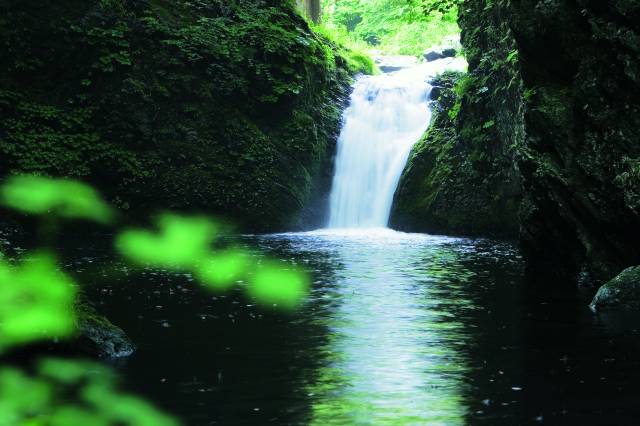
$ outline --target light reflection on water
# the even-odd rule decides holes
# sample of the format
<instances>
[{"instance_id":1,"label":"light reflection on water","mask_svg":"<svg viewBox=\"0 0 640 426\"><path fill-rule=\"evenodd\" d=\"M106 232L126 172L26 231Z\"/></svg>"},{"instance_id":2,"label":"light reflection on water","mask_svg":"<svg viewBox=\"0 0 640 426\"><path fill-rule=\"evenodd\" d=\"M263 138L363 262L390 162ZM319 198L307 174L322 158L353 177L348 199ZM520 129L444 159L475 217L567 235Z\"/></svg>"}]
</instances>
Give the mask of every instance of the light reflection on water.
<instances>
[{"instance_id":1,"label":"light reflection on water","mask_svg":"<svg viewBox=\"0 0 640 426\"><path fill-rule=\"evenodd\" d=\"M462 379L467 367L465 355L459 349L466 344L470 336L456 318L456 313L474 306L464 295L464 285L473 274L458 261L464 253L464 240L415 234L399 233L387 230L359 230L355 231L319 231L301 234L283 234L267 238L285 238L295 251L308 251L327 254L335 267L329 294L325 285L316 285L310 303L332 299L325 309L314 312L313 321L327 329L328 341L318 352L323 364L305 389L313 399L310 425L374 424L379 425L443 424L450 425L463 424L466 408L462 399Z\"/></svg>"},{"instance_id":2,"label":"light reflection on water","mask_svg":"<svg viewBox=\"0 0 640 426\"><path fill-rule=\"evenodd\" d=\"M138 352L118 365L129 389L153 401L183 419L185 425L346 425L473 425L506 426L517 424L637 424L640 417L640 362L637 355L640 350L640 314L594 315L587 306L593 294L577 292L572 283L535 281L525 283L522 260L516 248L508 243L396 233L384 229L364 232L342 231L240 237L231 241L257 253L290 261L310 271L314 280L311 297L299 311L290 313L260 308L239 289L215 296L201 289L190 275L147 270L138 273L119 263L109 264L109 252L97 247L82 248L66 265L84 284L100 311L125 329L138 346Z\"/></svg>"}]
</instances>

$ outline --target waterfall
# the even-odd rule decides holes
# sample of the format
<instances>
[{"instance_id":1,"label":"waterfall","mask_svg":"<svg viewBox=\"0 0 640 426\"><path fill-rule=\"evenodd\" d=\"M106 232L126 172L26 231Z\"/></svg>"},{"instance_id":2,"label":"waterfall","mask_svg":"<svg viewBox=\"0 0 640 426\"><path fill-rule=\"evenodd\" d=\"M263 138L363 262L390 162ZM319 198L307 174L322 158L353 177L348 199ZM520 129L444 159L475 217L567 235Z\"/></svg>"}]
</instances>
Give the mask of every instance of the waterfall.
<instances>
[{"instance_id":1,"label":"waterfall","mask_svg":"<svg viewBox=\"0 0 640 426\"><path fill-rule=\"evenodd\" d=\"M339 139L333 183L330 198L330 211L329 228L386 228L389 220L394 194L413 145L420 139L430 124L431 114L429 105L431 88L427 81L439 72L451 68L460 68L460 62L455 59L444 59L414 66L387 74L360 77L355 83L349 106L344 112L343 125Z\"/></svg>"}]
</instances>

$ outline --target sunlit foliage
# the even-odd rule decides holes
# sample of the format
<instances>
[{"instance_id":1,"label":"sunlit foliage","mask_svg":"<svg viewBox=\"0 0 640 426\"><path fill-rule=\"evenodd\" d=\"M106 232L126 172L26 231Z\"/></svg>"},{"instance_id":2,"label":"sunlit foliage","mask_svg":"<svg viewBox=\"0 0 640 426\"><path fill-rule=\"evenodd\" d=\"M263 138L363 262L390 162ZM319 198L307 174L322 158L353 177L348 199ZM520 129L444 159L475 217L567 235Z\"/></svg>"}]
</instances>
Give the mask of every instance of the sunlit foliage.
<instances>
[{"instance_id":1,"label":"sunlit foliage","mask_svg":"<svg viewBox=\"0 0 640 426\"><path fill-rule=\"evenodd\" d=\"M357 41L364 42L386 53L419 55L426 49L443 42L445 38L458 34L457 17L457 1L452 0L323 0L323 20L325 24L344 37Z\"/></svg>"}]
</instances>

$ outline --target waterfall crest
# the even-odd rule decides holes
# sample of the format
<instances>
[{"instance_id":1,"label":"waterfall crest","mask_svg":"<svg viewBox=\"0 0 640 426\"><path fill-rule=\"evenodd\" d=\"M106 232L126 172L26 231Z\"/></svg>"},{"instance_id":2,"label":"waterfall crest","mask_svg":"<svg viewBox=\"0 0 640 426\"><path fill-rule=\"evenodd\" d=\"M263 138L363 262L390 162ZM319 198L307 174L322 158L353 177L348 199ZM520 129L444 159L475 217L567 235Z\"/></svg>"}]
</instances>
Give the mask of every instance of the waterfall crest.
<instances>
[{"instance_id":1,"label":"waterfall crest","mask_svg":"<svg viewBox=\"0 0 640 426\"><path fill-rule=\"evenodd\" d=\"M331 192L329 228L387 228L394 194L412 147L429 127L431 116L429 105L431 88L427 81L439 72L449 68L458 68L456 59L444 59L425 64L417 65L387 74L360 77L355 84L349 107L345 110L342 130L339 138L334 178Z\"/></svg>"}]
</instances>

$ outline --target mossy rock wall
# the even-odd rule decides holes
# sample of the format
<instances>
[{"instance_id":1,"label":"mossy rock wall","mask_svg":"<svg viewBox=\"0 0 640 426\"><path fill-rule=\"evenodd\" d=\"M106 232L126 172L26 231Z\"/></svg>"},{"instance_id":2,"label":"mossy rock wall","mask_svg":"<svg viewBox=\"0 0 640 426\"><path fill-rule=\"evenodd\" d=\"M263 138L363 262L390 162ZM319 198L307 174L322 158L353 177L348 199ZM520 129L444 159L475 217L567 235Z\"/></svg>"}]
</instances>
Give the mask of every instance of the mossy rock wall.
<instances>
[{"instance_id":1,"label":"mossy rock wall","mask_svg":"<svg viewBox=\"0 0 640 426\"><path fill-rule=\"evenodd\" d=\"M469 64L469 72L465 75L445 74L432 81L438 94L431 126L424 137L414 147L396 193L391 222L392 226L402 230L454 235L488 236L517 239L519 227L518 214L521 198L521 180L515 157L514 146L521 144L524 138L522 84L519 75L517 50L508 23L488 5L481 13L471 8L461 8L460 17L462 39Z\"/></svg>"},{"instance_id":2,"label":"mossy rock wall","mask_svg":"<svg viewBox=\"0 0 640 426\"><path fill-rule=\"evenodd\" d=\"M640 2L629 0L597 1L593 0L495 1L465 0L460 8L462 42L469 61L469 76L458 88L459 113L455 107L456 129L438 133L438 117L432 130L428 150L420 145L415 149L434 153L431 157L437 160L429 175L445 174L450 180L440 179L440 184L424 183L437 198L458 187L472 200L482 193L494 195L496 200L508 200L512 183L521 186L520 235L524 254L531 268L564 276L586 276L595 281L606 281L627 266L640 263L640 251L636 248L640 237L640 36ZM497 205L485 196L475 207L481 216L492 213L502 218L511 201ZM447 146L459 146L460 159L442 161L443 152L454 152ZM459 175L475 176L468 184L460 184ZM465 209L462 215L474 222L474 210ZM505 228L514 229L511 221L505 221ZM443 206L464 204L446 201ZM430 217L434 208L423 210ZM478 228L480 236L488 230Z\"/></svg>"},{"instance_id":3,"label":"mossy rock wall","mask_svg":"<svg viewBox=\"0 0 640 426\"><path fill-rule=\"evenodd\" d=\"M598 281L610 279L626 266L640 264L640 191L640 3L634 0L597 1L593 0L552 0L543 2L523 0L510 3L509 19L518 48L525 91L525 115L526 141L517 154L526 197L522 214L522 240L526 255L533 262L562 270L588 272Z\"/></svg>"},{"instance_id":4,"label":"mossy rock wall","mask_svg":"<svg viewBox=\"0 0 640 426\"><path fill-rule=\"evenodd\" d=\"M350 72L338 49L311 32L290 1L262 0L209 0L194 2L183 0L77 0L60 3L31 0L4 0L0 5L1 62L0 77L0 175L24 172L79 178L95 185L118 207L132 216L160 209L199 211L221 215L249 230L296 229L320 220L315 214L300 214L304 207L328 190L326 178L340 125L341 111L350 84Z\"/></svg>"},{"instance_id":5,"label":"mossy rock wall","mask_svg":"<svg viewBox=\"0 0 640 426\"><path fill-rule=\"evenodd\" d=\"M509 236L519 226L523 252L531 269L567 277L580 275L596 282L610 279L627 266L640 264L640 88L640 3L635 0L491 0L464 0L459 10L463 44L469 63L469 74L457 87L457 103L450 107L451 123L439 112L429 133L415 148L397 194L393 221L402 229L489 236L503 230ZM513 208L521 197L519 222L514 225Z\"/></svg>"}]
</instances>

